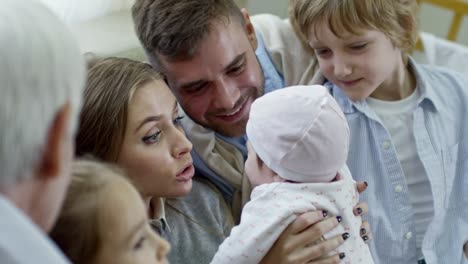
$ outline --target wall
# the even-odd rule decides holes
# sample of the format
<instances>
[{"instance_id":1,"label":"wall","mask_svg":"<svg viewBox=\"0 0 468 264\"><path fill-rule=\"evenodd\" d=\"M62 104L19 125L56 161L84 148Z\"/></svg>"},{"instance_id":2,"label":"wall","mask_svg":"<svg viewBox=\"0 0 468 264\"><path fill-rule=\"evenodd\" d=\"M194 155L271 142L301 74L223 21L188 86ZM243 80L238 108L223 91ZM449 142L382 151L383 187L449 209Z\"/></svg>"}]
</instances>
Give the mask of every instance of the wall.
<instances>
[{"instance_id":1,"label":"wall","mask_svg":"<svg viewBox=\"0 0 468 264\"><path fill-rule=\"evenodd\" d=\"M422 31L429 32L437 36L445 38L448 32L452 17L452 13L448 10L437 8L433 6L425 4L422 4L421 8L420 19L421 25L420 27ZM264 13L272 13L282 17L287 17L287 10L288 0L254 0L244 1L240 0L239 2L247 2L247 8L251 14ZM468 45L468 16L465 16L458 36L457 42ZM468 0L463 1L468 2Z\"/></svg>"}]
</instances>

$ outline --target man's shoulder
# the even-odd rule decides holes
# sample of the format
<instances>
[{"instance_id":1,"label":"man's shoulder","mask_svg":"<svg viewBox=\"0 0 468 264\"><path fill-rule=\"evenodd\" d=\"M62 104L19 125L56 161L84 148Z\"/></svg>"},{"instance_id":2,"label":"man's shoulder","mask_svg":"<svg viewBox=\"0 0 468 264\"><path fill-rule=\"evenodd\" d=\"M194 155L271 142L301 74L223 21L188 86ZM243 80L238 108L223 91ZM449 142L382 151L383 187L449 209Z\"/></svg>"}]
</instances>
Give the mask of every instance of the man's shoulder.
<instances>
[{"instance_id":1,"label":"man's shoulder","mask_svg":"<svg viewBox=\"0 0 468 264\"><path fill-rule=\"evenodd\" d=\"M251 21L255 28L255 29L262 37L268 50L276 47L280 47L286 44L290 45L294 44L298 44L298 39L291 26L288 19L284 19L274 15L270 14L259 14L251 17Z\"/></svg>"},{"instance_id":2,"label":"man's shoulder","mask_svg":"<svg viewBox=\"0 0 468 264\"><path fill-rule=\"evenodd\" d=\"M284 19L278 16L272 14L268 14L264 13L266 14L259 14L253 15L250 17L252 24L256 27L269 27L273 26L286 27L290 27L290 24L288 19Z\"/></svg>"}]
</instances>

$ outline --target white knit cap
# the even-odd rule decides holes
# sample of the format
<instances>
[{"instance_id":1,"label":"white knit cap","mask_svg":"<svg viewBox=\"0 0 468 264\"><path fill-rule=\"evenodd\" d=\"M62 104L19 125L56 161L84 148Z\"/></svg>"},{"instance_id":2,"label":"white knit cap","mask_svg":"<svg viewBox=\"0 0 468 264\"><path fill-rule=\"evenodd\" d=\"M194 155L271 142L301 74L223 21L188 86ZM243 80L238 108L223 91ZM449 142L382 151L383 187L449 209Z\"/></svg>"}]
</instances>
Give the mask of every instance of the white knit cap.
<instances>
[{"instance_id":1,"label":"white knit cap","mask_svg":"<svg viewBox=\"0 0 468 264\"><path fill-rule=\"evenodd\" d=\"M271 169L281 177L288 180L299 182L329 182L335 178L336 174L345 164L348 152L349 142L349 127L341 109L325 87L318 85L311 86L291 86L268 93L255 100L251 106L250 115L246 130L248 138L259 158Z\"/></svg>"}]
</instances>

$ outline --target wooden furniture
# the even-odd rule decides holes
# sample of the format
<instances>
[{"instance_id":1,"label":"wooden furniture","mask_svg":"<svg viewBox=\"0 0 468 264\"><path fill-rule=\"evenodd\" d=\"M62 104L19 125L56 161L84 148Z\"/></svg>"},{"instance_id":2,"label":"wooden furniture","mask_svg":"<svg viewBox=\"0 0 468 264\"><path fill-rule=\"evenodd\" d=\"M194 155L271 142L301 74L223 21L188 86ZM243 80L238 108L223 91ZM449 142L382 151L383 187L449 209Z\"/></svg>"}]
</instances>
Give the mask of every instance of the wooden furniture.
<instances>
[{"instance_id":1,"label":"wooden furniture","mask_svg":"<svg viewBox=\"0 0 468 264\"><path fill-rule=\"evenodd\" d=\"M468 2L461 0L418 0L419 5L427 4L431 5L451 11L454 15L447 34L445 38L452 41L456 41L459 33L462 20L464 16L468 16ZM416 45L416 49L423 50L422 42L419 39Z\"/></svg>"}]
</instances>

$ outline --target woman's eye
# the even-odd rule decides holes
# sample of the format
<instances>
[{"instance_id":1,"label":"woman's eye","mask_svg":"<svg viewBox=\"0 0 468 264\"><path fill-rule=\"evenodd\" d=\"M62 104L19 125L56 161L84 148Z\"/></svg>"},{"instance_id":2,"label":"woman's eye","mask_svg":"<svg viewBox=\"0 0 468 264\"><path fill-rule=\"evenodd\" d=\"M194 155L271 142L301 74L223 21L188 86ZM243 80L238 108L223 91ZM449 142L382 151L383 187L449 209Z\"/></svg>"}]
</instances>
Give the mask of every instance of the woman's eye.
<instances>
[{"instance_id":1,"label":"woman's eye","mask_svg":"<svg viewBox=\"0 0 468 264\"><path fill-rule=\"evenodd\" d=\"M149 136L143 137L142 140L144 143L149 144L155 143L159 140L160 134L162 132L158 131L153 134Z\"/></svg>"},{"instance_id":2,"label":"woman's eye","mask_svg":"<svg viewBox=\"0 0 468 264\"><path fill-rule=\"evenodd\" d=\"M180 121L185 117L183 116L180 116L176 117L173 121L174 124L178 126L182 125L181 124Z\"/></svg>"},{"instance_id":3,"label":"woman's eye","mask_svg":"<svg viewBox=\"0 0 468 264\"><path fill-rule=\"evenodd\" d=\"M146 240L146 236L142 236L135 244L133 248L135 249L133 250L138 250L142 248L143 248L144 244Z\"/></svg>"}]
</instances>

